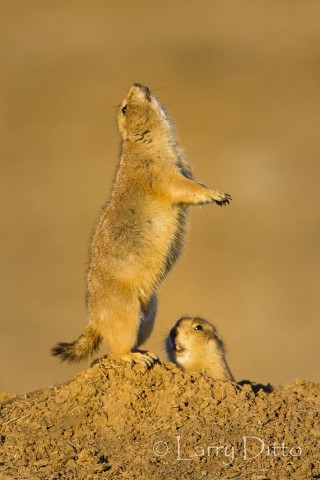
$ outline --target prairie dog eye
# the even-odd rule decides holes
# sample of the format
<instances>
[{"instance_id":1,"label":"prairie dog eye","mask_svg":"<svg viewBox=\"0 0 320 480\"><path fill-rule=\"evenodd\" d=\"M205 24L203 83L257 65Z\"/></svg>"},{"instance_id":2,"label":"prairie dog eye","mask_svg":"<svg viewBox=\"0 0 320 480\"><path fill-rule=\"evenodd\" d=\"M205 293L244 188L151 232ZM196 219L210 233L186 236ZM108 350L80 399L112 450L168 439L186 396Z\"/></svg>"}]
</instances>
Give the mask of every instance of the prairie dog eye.
<instances>
[{"instance_id":1,"label":"prairie dog eye","mask_svg":"<svg viewBox=\"0 0 320 480\"><path fill-rule=\"evenodd\" d=\"M125 116L126 114L127 109L127 105L124 105L121 110L123 115Z\"/></svg>"},{"instance_id":2,"label":"prairie dog eye","mask_svg":"<svg viewBox=\"0 0 320 480\"><path fill-rule=\"evenodd\" d=\"M199 325L197 325L193 328L196 330L203 330L203 326L198 324Z\"/></svg>"}]
</instances>

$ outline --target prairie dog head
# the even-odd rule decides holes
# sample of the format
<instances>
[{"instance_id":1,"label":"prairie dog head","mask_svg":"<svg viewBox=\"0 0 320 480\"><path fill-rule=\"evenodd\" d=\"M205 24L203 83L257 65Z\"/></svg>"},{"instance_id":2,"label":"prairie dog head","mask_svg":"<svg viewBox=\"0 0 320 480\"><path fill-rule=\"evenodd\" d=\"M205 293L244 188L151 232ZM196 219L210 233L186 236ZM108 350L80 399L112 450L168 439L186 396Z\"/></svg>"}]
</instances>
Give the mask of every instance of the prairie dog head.
<instances>
[{"instance_id":1,"label":"prairie dog head","mask_svg":"<svg viewBox=\"0 0 320 480\"><path fill-rule=\"evenodd\" d=\"M155 138L170 132L171 126L169 118L164 109L156 98L152 93L147 86L142 85L139 83L134 83L129 90L126 97L121 103L118 113L118 125L122 138L131 142L150 142Z\"/></svg>"},{"instance_id":2,"label":"prairie dog head","mask_svg":"<svg viewBox=\"0 0 320 480\"><path fill-rule=\"evenodd\" d=\"M202 373L213 378L219 378L225 380L234 380L226 361L225 354L224 345L215 328L211 323L199 317L183 317L177 321L166 340L166 349L169 360L175 363L184 370L198 372Z\"/></svg>"}]
</instances>

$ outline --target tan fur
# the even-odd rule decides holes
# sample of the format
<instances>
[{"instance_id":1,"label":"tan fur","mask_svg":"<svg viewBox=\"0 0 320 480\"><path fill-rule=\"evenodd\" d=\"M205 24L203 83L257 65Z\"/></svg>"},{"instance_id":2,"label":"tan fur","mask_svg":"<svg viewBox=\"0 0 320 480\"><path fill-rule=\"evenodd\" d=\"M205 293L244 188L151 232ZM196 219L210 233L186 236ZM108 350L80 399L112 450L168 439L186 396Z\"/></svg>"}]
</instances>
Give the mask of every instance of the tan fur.
<instances>
[{"instance_id":1,"label":"tan fur","mask_svg":"<svg viewBox=\"0 0 320 480\"><path fill-rule=\"evenodd\" d=\"M179 256L184 243L188 206L214 202L220 205L228 204L231 197L227 194L207 188L193 180L191 167L177 141L168 116L156 98L147 87L134 83L120 106L118 114L118 125L123 140L119 165L110 200L103 210L92 240L87 289L87 302L90 328L107 341L111 352L127 360L151 365L157 358L154 354L137 352L137 348L145 342L152 330L156 313L156 290ZM71 344L59 344L52 353L70 361L83 358L93 345L88 341L88 347L74 348L83 336Z\"/></svg>"},{"instance_id":2,"label":"tan fur","mask_svg":"<svg viewBox=\"0 0 320 480\"><path fill-rule=\"evenodd\" d=\"M84 359L91 353L98 350L100 344L102 339L97 330L88 325L80 336L75 342L69 343L61 342L55 346L52 350L52 354L56 356L60 356L62 360L68 361L70 363L77 363Z\"/></svg>"},{"instance_id":3,"label":"tan fur","mask_svg":"<svg viewBox=\"0 0 320 480\"><path fill-rule=\"evenodd\" d=\"M225 357L225 351L223 343L219 336L215 327L210 323L199 317L184 317L177 321L166 340L166 349L169 360L175 363L184 370L194 372L199 372L210 377L234 381Z\"/></svg>"}]
</instances>

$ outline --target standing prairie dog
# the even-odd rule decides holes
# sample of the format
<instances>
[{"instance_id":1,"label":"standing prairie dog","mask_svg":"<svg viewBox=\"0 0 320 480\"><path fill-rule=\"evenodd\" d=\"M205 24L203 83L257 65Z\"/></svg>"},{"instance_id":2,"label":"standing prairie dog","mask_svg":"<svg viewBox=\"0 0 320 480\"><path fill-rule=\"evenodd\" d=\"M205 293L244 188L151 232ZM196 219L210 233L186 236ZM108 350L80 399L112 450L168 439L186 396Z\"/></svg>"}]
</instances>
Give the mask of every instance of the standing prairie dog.
<instances>
[{"instance_id":1,"label":"standing prairie dog","mask_svg":"<svg viewBox=\"0 0 320 480\"><path fill-rule=\"evenodd\" d=\"M78 339L70 343L58 343L52 350L52 354L70 362L78 362L97 350L103 338L107 341L110 351L126 361L151 366L157 359L157 355L137 350L150 335L153 328L157 307L157 289L179 256L184 244L188 206L214 203L227 205L232 198L228 194L207 188L193 179L191 167L176 138L172 124L166 112L149 88L136 82L130 88L118 111L118 125L122 140L120 160L110 200L103 209L92 240L89 268L87 278L87 305L89 322Z\"/></svg>"},{"instance_id":2,"label":"standing prairie dog","mask_svg":"<svg viewBox=\"0 0 320 480\"><path fill-rule=\"evenodd\" d=\"M234 378L226 361L224 345L217 332L216 328L209 322L199 317L192 318L190 317L184 317L177 321L166 340L166 349L169 360L175 363L184 370L194 372L199 372L209 377L234 381Z\"/></svg>"}]
</instances>

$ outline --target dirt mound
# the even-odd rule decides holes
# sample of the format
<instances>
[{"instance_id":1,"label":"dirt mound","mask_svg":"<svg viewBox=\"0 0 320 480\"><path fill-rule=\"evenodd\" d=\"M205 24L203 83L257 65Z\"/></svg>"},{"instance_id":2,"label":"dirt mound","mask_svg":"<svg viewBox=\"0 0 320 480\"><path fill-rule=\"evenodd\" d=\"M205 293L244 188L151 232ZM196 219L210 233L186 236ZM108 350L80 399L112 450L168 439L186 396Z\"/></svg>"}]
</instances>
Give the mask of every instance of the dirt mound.
<instances>
[{"instance_id":1,"label":"dirt mound","mask_svg":"<svg viewBox=\"0 0 320 480\"><path fill-rule=\"evenodd\" d=\"M290 386L274 388L248 384L239 385L234 383L215 380L196 374L183 373L172 364L157 365L149 371L138 365L132 367L109 356L82 372L70 383L7 400L1 404L0 436L0 479L117 479L231 479L235 478L266 479L297 479L320 478L320 385L299 381Z\"/></svg>"}]
</instances>

